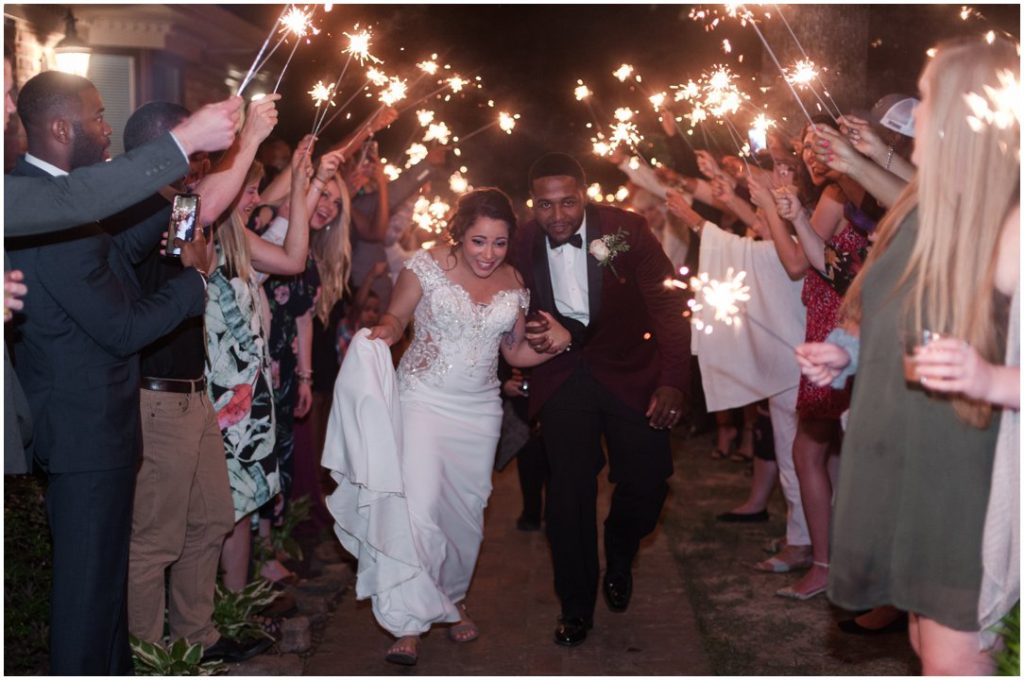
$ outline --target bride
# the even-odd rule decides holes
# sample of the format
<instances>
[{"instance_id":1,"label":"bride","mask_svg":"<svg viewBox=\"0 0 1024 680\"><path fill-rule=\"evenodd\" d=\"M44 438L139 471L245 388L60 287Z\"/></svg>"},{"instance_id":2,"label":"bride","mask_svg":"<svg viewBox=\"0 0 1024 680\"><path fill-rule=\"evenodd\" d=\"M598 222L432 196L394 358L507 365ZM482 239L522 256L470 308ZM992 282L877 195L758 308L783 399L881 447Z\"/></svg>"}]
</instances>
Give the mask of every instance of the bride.
<instances>
[{"instance_id":1,"label":"bride","mask_svg":"<svg viewBox=\"0 0 1024 680\"><path fill-rule=\"evenodd\" d=\"M416 664L419 637L435 623L454 623L448 634L454 642L468 642L480 635L464 604L482 540L483 512L491 491L491 473L502 415L496 371L499 351L513 367L535 366L569 347L571 336L553 317L541 311L544 321L530 324L530 342L548 351L539 354L527 343L529 295L518 272L505 261L517 222L507 195L491 187L462 195L448 226L449 244L418 252L407 262L396 283L390 304L379 325L355 337L339 374L324 460L340 485L329 501L341 542L360 559L356 596L372 598L375 619L398 640L387 650L386 661L406 665ZM390 416L397 432L392 436L386 425L369 431L366 424L383 422L367 418L362 375L375 358L385 376L375 383L388 382L389 356L385 348L400 339L411 319L415 319L414 338L397 369L397 391L401 417ZM394 488L386 489L388 451L393 447ZM407 523L404 511L394 514L395 501L407 505Z\"/></svg>"}]
</instances>

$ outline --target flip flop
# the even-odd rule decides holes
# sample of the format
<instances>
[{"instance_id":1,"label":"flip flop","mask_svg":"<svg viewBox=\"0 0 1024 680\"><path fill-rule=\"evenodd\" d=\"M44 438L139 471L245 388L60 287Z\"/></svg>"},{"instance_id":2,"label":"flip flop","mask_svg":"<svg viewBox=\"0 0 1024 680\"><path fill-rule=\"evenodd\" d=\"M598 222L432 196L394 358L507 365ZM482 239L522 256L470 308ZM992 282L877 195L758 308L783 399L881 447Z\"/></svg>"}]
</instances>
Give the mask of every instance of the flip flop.
<instances>
[{"instance_id":1,"label":"flip flop","mask_svg":"<svg viewBox=\"0 0 1024 680\"><path fill-rule=\"evenodd\" d=\"M403 649L396 650L395 646L401 641L399 640L389 649L385 657L385 661L393 664L405 666L415 666L418 660L418 654L414 643L412 652Z\"/></svg>"},{"instance_id":2,"label":"flip flop","mask_svg":"<svg viewBox=\"0 0 1024 680\"><path fill-rule=\"evenodd\" d=\"M469 619L465 604L459 603L457 607L464 619L451 626L448 630L448 636L453 642L460 643L467 643L476 640L479 636L480 632L478 627L473 621Z\"/></svg>"},{"instance_id":3,"label":"flip flop","mask_svg":"<svg viewBox=\"0 0 1024 680\"><path fill-rule=\"evenodd\" d=\"M453 642L460 643L467 643L476 640L479 636L480 632L475 623L463 621L453 625L448 630L448 636Z\"/></svg>"},{"instance_id":4,"label":"flip flop","mask_svg":"<svg viewBox=\"0 0 1024 680\"><path fill-rule=\"evenodd\" d=\"M809 569L812 564L811 558L792 563L787 562L775 556L759 562L753 564L753 569L761 572L772 573L788 573L794 571Z\"/></svg>"},{"instance_id":5,"label":"flip flop","mask_svg":"<svg viewBox=\"0 0 1024 680\"><path fill-rule=\"evenodd\" d=\"M783 598L801 601L809 600L826 591L827 586L823 586L806 592L802 592L795 590L792 586L788 586L776 591L775 595Z\"/></svg>"}]
</instances>

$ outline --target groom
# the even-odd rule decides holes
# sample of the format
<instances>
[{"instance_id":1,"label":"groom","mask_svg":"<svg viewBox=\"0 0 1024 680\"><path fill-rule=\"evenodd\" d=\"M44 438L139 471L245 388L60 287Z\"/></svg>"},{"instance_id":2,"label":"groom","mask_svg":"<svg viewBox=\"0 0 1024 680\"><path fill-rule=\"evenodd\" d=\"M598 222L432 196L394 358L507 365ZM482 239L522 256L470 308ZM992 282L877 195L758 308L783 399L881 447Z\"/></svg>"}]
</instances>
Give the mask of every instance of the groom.
<instances>
[{"instance_id":1,"label":"groom","mask_svg":"<svg viewBox=\"0 0 1024 680\"><path fill-rule=\"evenodd\" d=\"M597 476L605 462L601 439L604 435L614 490L604 533L606 568L602 586L610 610L625 611L632 592L632 564L641 539L655 529L667 491L667 479L673 472L668 430L678 422L689 380L689 324L681 317L685 305L680 291L663 283L672 276L672 266L642 217L620 209L586 204L584 171L576 160L562 153L548 153L535 162L528 173L535 217L516 234L515 261L530 290L533 310L544 310L555 316L573 335L568 350L531 371L530 417L539 416L550 468L546 521L562 614L554 642L568 647L582 643L592 625L599 575L596 516Z\"/></svg>"}]
</instances>

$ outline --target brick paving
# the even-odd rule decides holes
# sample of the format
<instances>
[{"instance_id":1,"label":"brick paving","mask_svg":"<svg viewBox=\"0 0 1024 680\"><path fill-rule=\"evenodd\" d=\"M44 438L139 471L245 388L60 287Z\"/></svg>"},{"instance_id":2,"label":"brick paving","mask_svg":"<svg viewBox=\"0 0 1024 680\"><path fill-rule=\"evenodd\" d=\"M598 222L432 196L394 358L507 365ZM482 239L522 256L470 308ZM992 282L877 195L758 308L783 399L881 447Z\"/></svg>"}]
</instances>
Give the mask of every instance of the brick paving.
<instances>
[{"instance_id":1,"label":"brick paving","mask_svg":"<svg viewBox=\"0 0 1024 680\"><path fill-rule=\"evenodd\" d=\"M327 624L321 644L305 664L306 675L709 675L711 670L679 568L664 531L659 530L645 541L635 567L634 595L626 613L611 613L600 598L595 615L595 626L584 645L569 649L554 645L552 636L559 610L553 587L550 558L545 537L541 532L522 533L513 526L521 508L515 465L494 476L494 491L486 514L485 535L478 566L467 602L470 613L482 630L479 640L459 645L449 640L444 627L437 627L421 640L419 664L409 669L383 662L383 655L392 638L375 624L369 602L356 602L350 589ZM611 486L602 478L599 519L606 515Z\"/></svg>"}]
</instances>

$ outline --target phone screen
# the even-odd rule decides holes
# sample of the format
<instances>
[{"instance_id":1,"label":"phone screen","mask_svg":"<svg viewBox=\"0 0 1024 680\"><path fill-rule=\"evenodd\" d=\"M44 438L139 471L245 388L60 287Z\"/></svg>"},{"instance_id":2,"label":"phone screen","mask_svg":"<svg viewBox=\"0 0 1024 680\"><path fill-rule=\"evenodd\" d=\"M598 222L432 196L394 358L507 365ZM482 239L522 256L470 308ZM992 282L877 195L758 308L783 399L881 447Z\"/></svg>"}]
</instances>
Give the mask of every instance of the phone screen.
<instances>
[{"instance_id":1,"label":"phone screen","mask_svg":"<svg viewBox=\"0 0 1024 680\"><path fill-rule=\"evenodd\" d=\"M173 201L168 231L171 237L166 250L168 256L180 257L181 251L180 247L175 244L175 239L187 242L193 241L195 236L195 229L198 221L200 200L197 194L176 194Z\"/></svg>"}]
</instances>

